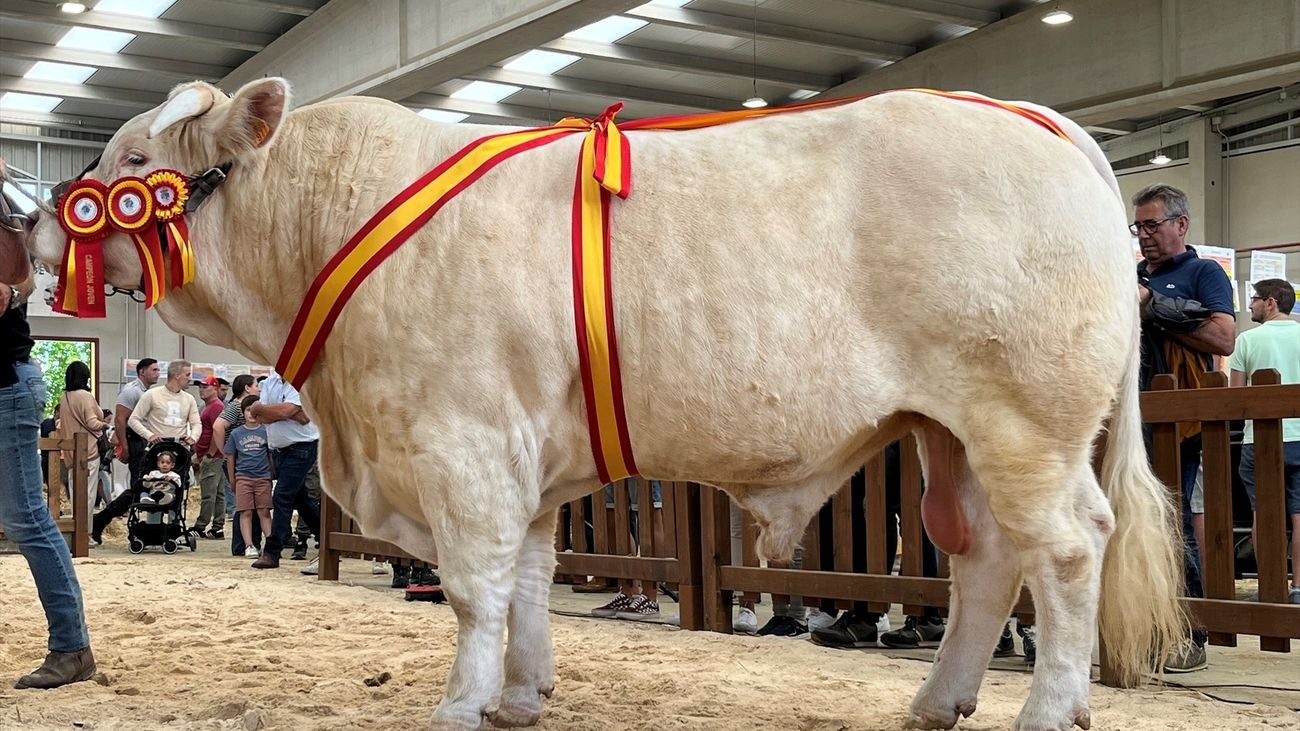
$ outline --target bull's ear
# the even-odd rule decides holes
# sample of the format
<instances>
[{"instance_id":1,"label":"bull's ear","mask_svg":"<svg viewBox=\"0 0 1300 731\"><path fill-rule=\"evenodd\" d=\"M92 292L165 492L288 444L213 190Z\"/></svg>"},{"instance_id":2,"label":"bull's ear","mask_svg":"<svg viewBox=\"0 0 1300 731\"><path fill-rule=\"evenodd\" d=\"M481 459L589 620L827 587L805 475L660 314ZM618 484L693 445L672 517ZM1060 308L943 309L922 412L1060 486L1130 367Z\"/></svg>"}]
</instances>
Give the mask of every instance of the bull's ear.
<instances>
[{"instance_id":1,"label":"bull's ear","mask_svg":"<svg viewBox=\"0 0 1300 731\"><path fill-rule=\"evenodd\" d=\"M177 88L173 92L166 103L158 112L151 123L148 132L148 138L155 138L174 125L206 114L212 107L215 101L215 90L206 84L197 83Z\"/></svg>"},{"instance_id":2,"label":"bull's ear","mask_svg":"<svg viewBox=\"0 0 1300 731\"><path fill-rule=\"evenodd\" d=\"M289 83L281 78L271 77L247 83L237 92L229 103L221 107L219 117L212 131L218 148L225 159L234 159L253 150L267 146L273 139L288 108L290 98Z\"/></svg>"}]
</instances>

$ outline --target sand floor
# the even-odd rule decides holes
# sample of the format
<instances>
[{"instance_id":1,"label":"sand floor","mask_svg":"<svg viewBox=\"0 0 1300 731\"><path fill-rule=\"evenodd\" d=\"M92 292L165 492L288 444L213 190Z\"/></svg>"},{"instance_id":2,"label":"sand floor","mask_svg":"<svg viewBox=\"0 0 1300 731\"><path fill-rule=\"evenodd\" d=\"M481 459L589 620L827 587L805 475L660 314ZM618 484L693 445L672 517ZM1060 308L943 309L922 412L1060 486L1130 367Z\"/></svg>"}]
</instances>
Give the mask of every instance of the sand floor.
<instances>
[{"instance_id":1,"label":"sand floor","mask_svg":"<svg viewBox=\"0 0 1300 731\"><path fill-rule=\"evenodd\" d=\"M456 623L448 606L405 602L398 591L377 588L367 562L345 561L345 583L321 582L298 573L303 564L286 561L280 571L252 572L246 560L224 556L215 542L207 542L197 554L129 556L121 547L106 547L77 562L101 675L94 681L46 692L11 690L13 679L36 666L44 655L45 625L24 560L14 555L0 555L0 729L375 729L422 729L440 694L453 655ZM926 662L890 657L881 652L835 651L800 641L687 632L660 625L552 616L558 669L557 687L538 729L780 729L823 730L900 728L908 701L930 667ZM1278 706L1226 704L1180 688L1114 691L1093 684L1093 729L1156 730L1300 729L1300 714ZM994 670L986 677L977 714L959 724L966 730L1009 728L1028 690L1029 674Z\"/></svg>"}]
</instances>

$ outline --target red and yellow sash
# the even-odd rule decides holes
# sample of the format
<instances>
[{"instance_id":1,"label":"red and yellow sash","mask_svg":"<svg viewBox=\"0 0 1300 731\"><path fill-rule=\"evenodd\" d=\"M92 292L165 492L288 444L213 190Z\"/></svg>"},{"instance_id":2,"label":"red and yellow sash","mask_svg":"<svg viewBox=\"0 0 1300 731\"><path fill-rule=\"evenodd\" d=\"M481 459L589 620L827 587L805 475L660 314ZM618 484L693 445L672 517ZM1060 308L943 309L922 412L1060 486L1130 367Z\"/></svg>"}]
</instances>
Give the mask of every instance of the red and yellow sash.
<instances>
[{"instance_id":1,"label":"red and yellow sash","mask_svg":"<svg viewBox=\"0 0 1300 731\"><path fill-rule=\"evenodd\" d=\"M296 387L301 389L340 313L361 282L446 203L501 162L524 151L579 133L584 134L575 179L571 229L572 283L576 339L594 459L600 479L606 483L637 474L624 408L615 326L610 253L610 195L627 198L631 190L631 150L626 131L699 129L760 117L839 106L866 98L858 97L767 108L641 119L615 125L614 117L623 104L615 104L594 120L567 118L552 126L497 134L475 140L403 190L375 214L328 262L311 284L275 366L279 374ZM1069 137L1051 119L1035 111L971 94L918 89L910 90L997 107L1027 118L1067 141Z\"/></svg>"}]
</instances>

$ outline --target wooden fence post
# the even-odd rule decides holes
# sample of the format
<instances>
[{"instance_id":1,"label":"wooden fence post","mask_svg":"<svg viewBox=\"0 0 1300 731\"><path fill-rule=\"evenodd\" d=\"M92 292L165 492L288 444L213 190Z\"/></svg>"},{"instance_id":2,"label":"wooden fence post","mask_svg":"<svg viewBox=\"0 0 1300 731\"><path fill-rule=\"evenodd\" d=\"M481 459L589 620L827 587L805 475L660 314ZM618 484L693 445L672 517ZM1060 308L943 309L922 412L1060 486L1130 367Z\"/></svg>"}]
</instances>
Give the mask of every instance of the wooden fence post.
<instances>
[{"instance_id":1,"label":"wooden fence post","mask_svg":"<svg viewBox=\"0 0 1300 731\"><path fill-rule=\"evenodd\" d=\"M337 581L339 577L341 556L332 544L331 537L333 533L341 528L342 511L339 505L322 491L321 501L319 545L318 579L324 581Z\"/></svg>"},{"instance_id":2,"label":"wooden fence post","mask_svg":"<svg viewBox=\"0 0 1300 731\"><path fill-rule=\"evenodd\" d=\"M1232 513L1232 467L1229 422L1221 420L1202 422L1202 454L1205 537L1205 545L1199 545L1202 568L1204 593L1207 598L1235 600L1234 565L1235 542L1233 534ZM1226 388L1228 383L1227 375L1218 371L1206 373L1202 388ZM1236 634L1213 632L1209 639L1214 645L1237 646Z\"/></svg>"},{"instance_id":3,"label":"wooden fence post","mask_svg":"<svg viewBox=\"0 0 1300 731\"><path fill-rule=\"evenodd\" d=\"M1284 604L1288 602L1287 568L1287 548L1282 424L1280 419L1255 419L1254 424L1254 444L1256 499L1256 555L1260 601ZM1252 385L1276 385L1280 383L1280 375L1275 369L1264 369L1252 373L1250 381ZM1280 652L1289 652L1291 642L1285 637L1260 637L1261 649Z\"/></svg>"},{"instance_id":4,"label":"wooden fence post","mask_svg":"<svg viewBox=\"0 0 1300 731\"><path fill-rule=\"evenodd\" d=\"M695 483L673 482L674 495L677 556L679 568L679 625L682 629L700 630L705 628L701 549L701 530L700 495L702 488Z\"/></svg>"}]
</instances>

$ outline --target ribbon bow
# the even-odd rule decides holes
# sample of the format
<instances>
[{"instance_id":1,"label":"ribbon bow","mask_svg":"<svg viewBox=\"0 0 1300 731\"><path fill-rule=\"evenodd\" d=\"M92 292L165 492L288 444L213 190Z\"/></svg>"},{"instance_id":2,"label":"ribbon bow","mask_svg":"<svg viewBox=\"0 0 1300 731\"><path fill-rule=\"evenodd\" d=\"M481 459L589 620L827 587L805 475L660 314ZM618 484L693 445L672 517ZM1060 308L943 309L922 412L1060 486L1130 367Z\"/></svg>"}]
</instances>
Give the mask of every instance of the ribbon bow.
<instances>
[{"instance_id":1,"label":"ribbon bow","mask_svg":"<svg viewBox=\"0 0 1300 731\"><path fill-rule=\"evenodd\" d=\"M626 199L631 191L631 157L630 142L614 121L614 117L623 107L623 103L619 102L610 106L593 120L576 117L567 117L556 123L556 127L586 129L583 148L584 159L590 152L594 163L589 174L601 187L622 199Z\"/></svg>"}]
</instances>

